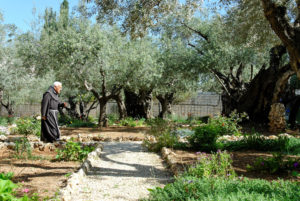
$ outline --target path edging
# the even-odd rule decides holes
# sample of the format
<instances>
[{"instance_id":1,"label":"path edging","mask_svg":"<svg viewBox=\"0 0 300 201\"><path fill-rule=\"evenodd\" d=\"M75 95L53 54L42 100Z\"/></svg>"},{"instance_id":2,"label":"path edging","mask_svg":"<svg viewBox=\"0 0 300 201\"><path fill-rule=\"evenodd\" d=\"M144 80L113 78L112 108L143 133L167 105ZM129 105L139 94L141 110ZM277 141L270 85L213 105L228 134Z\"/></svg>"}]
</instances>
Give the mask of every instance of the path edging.
<instances>
[{"instance_id":1,"label":"path edging","mask_svg":"<svg viewBox=\"0 0 300 201\"><path fill-rule=\"evenodd\" d=\"M72 192L78 192L82 190L82 189L79 188L79 184L82 183L84 178L90 170L92 166L90 165L92 164L94 160L99 159L102 151L103 150L103 146L102 144L98 144L95 150L88 154L87 158L86 159L82 164L79 170L71 175L67 181L67 185L60 191L60 199L63 201L70 201L72 200L71 197Z\"/></svg>"}]
</instances>

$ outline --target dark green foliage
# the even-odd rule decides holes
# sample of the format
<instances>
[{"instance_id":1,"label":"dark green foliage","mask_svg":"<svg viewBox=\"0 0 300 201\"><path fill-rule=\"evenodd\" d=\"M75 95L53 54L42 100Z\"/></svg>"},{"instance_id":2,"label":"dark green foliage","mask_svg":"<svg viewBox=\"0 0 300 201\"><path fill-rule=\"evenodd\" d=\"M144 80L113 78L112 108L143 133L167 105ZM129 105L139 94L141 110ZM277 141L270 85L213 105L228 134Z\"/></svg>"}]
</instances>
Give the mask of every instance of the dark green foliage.
<instances>
[{"instance_id":1,"label":"dark green foliage","mask_svg":"<svg viewBox=\"0 0 300 201\"><path fill-rule=\"evenodd\" d=\"M120 123L119 121L118 125L125 126L135 127L138 126L143 126L145 121L145 119L143 118L139 119L135 119L131 117L127 117L127 118L120 120Z\"/></svg>"},{"instance_id":2,"label":"dark green foliage","mask_svg":"<svg viewBox=\"0 0 300 201\"><path fill-rule=\"evenodd\" d=\"M16 120L16 124L17 126L15 130L13 131L19 134L21 134L26 135L26 136L31 134L34 135L40 136L41 134L41 121L36 119L37 118L20 118Z\"/></svg>"},{"instance_id":3,"label":"dark green foliage","mask_svg":"<svg viewBox=\"0 0 300 201\"><path fill-rule=\"evenodd\" d=\"M243 119L247 118L247 115L245 114L240 114L233 112L232 112L229 117L221 116L219 116L211 118L208 120L208 124L213 125L216 127L218 127L220 130L220 135L240 135L241 133L241 128L238 124L240 121L241 123Z\"/></svg>"},{"instance_id":4,"label":"dark green foliage","mask_svg":"<svg viewBox=\"0 0 300 201\"><path fill-rule=\"evenodd\" d=\"M157 188L150 191L150 198L144 200L155 201L181 201L185 200L192 201L221 201L244 200L257 200L264 201L275 200L298 201L300 196L300 188L299 184L286 181L278 181L270 182L263 180L254 179L250 180L245 178L240 179L238 178L234 179L218 178L200 178L190 177L179 177L174 183L166 185L164 188Z\"/></svg>"},{"instance_id":5,"label":"dark green foliage","mask_svg":"<svg viewBox=\"0 0 300 201\"><path fill-rule=\"evenodd\" d=\"M287 154L294 155L300 155L300 139L298 138L288 138L288 142L286 143L285 144L284 152Z\"/></svg>"},{"instance_id":6,"label":"dark green foliage","mask_svg":"<svg viewBox=\"0 0 300 201\"><path fill-rule=\"evenodd\" d=\"M69 127L77 128L82 127L89 127L94 128L92 127L97 127L97 123L96 125L94 122L79 120L74 120L68 125L66 126Z\"/></svg>"},{"instance_id":7,"label":"dark green foliage","mask_svg":"<svg viewBox=\"0 0 300 201\"><path fill-rule=\"evenodd\" d=\"M0 173L0 179L3 180L11 180L13 177L14 173L13 172L10 172L6 173Z\"/></svg>"},{"instance_id":8,"label":"dark green foliage","mask_svg":"<svg viewBox=\"0 0 300 201\"><path fill-rule=\"evenodd\" d=\"M96 148L92 146L86 146L82 147L79 143L71 141L68 141L63 149L61 149L57 150L56 160L73 161L83 161L88 155L91 152Z\"/></svg>"},{"instance_id":9,"label":"dark green foliage","mask_svg":"<svg viewBox=\"0 0 300 201\"><path fill-rule=\"evenodd\" d=\"M94 119L91 117L90 117L86 120L74 119L68 116L69 115L63 115L65 116L60 116L59 119L59 124L62 125L66 125L68 127L78 128L81 127L90 127L92 128L97 126L97 124L95 124Z\"/></svg>"},{"instance_id":10,"label":"dark green foliage","mask_svg":"<svg viewBox=\"0 0 300 201\"><path fill-rule=\"evenodd\" d=\"M188 138L188 140L192 148L198 150L211 152L209 151L215 151L222 148L222 143L218 143L217 140L217 139L220 135L221 131L221 128L212 124L208 124L201 126L197 127L194 129L195 133Z\"/></svg>"},{"instance_id":11,"label":"dark green foliage","mask_svg":"<svg viewBox=\"0 0 300 201\"><path fill-rule=\"evenodd\" d=\"M29 197L26 195L25 195L22 197L17 198L15 195L15 190L21 186L18 185L11 181L13 174L12 172L7 172L9 173L0 173L0 201L37 201L42 199L39 196L35 195L31 197Z\"/></svg>"},{"instance_id":12,"label":"dark green foliage","mask_svg":"<svg viewBox=\"0 0 300 201\"><path fill-rule=\"evenodd\" d=\"M66 115L60 115L58 119L59 126L60 125L67 125L71 124L71 123L73 120L70 116Z\"/></svg>"},{"instance_id":13,"label":"dark green foliage","mask_svg":"<svg viewBox=\"0 0 300 201\"><path fill-rule=\"evenodd\" d=\"M280 137L277 139L267 139L262 136L263 135L256 134L252 134L254 135L245 136L242 140L229 142L225 142L224 145L224 149L232 151L243 150L247 150L268 151L278 151L289 154L296 154L294 155L300 154L300 139L294 138Z\"/></svg>"},{"instance_id":14,"label":"dark green foliage","mask_svg":"<svg viewBox=\"0 0 300 201\"><path fill-rule=\"evenodd\" d=\"M260 157L256 160L252 166L248 165L247 167L249 171L258 171L270 173L272 174L277 173L285 173L290 172L297 175L300 173L300 159L298 158L285 158L283 154L279 153L274 153L272 157L264 159L265 158Z\"/></svg>"}]
</instances>

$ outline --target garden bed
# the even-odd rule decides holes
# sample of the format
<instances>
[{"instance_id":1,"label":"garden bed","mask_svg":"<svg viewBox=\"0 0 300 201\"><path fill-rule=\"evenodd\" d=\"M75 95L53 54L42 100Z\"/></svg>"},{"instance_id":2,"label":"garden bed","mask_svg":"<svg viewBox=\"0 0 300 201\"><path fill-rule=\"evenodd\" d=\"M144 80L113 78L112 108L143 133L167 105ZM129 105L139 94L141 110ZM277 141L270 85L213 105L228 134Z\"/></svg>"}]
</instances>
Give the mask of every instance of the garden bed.
<instances>
[{"instance_id":1,"label":"garden bed","mask_svg":"<svg viewBox=\"0 0 300 201\"><path fill-rule=\"evenodd\" d=\"M28 142L30 143L32 154L29 160L16 154L16 143L22 139L24 139L24 135L16 134L15 133L3 135L0 141L0 172L6 173L10 172L14 173L13 181L22 185L17 191L17 196L22 196L26 193L29 195L37 194L41 199L53 197L58 191L60 189L65 186L68 178L72 173L78 170L81 165L81 162L76 162L56 161L55 158L57 154L56 149L64 147L67 142L53 143L44 143L39 141L39 137L32 135L27 135ZM62 141L66 141L83 142L79 144L96 146L94 145L99 143L99 141L142 141L144 138L144 133L146 133L148 129L147 127L138 127L134 128L130 127L125 127L115 126L113 127L98 129L100 128L61 128L62 137ZM24 152L23 156L27 156L26 150Z\"/></svg>"},{"instance_id":2,"label":"garden bed","mask_svg":"<svg viewBox=\"0 0 300 201\"><path fill-rule=\"evenodd\" d=\"M48 150L40 151L37 148L32 151L32 156L37 158L34 160L19 159L14 157L15 151L8 149L0 149L0 168L1 172L13 172L14 174L13 181L22 185L23 186L17 190L17 195L22 196L27 190L29 195L36 193L42 198L53 197L58 190L65 185L68 176L75 171L80 167L80 162L68 162L62 161L56 162L52 160L55 158L56 152Z\"/></svg>"},{"instance_id":3,"label":"garden bed","mask_svg":"<svg viewBox=\"0 0 300 201\"><path fill-rule=\"evenodd\" d=\"M77 141L87 141L85 142L92 141L143 141L145 134L148 130L148 128L146 127L129 127L111 126L113 127L103 128L62 128L61 131L62 135L62 139L68 139L73 138Z\"/></svg>"},{"instance_id":4,"label":"garden bed","mask_svg":"<svg viewBox=\"0 0 300 201\"><path fill-rule=\"evenodd\" d=\"M258 157L264 157L262 158L272 157L272 154L264 152L253 151L247 150L249 151L240 151L230 152L232 157L233 162L232 164L234 169L238 176L242 176L254 179L264 179L269 181L274 180L281 179L300 182L300 177L295 177L285 174L268 174L257 172L247 172L247 165L250 164L251 166ZM195 164L197 161L198 154L196 152L180 150L175 150L168 148L163 147L162 152L162 156L166 161L171 170L176 176L185 170L187 170L188 166Z\"/></svg>"}]
</instances>

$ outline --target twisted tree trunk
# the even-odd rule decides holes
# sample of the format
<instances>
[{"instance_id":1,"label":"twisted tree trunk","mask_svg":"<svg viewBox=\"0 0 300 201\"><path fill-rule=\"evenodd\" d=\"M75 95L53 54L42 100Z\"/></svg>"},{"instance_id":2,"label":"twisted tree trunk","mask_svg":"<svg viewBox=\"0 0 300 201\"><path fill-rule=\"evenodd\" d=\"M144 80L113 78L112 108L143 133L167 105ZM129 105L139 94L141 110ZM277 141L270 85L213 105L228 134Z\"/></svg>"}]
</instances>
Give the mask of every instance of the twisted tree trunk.
<instances>
[{"instance_id":1,"label":"twisted tree trunk","mask_svg":"<svg viewBox=\"0 0 300 201\"><path fill-rule=\"evenodd\" d=\"M289 77L294 73L289 64L284 66L280 66L281 57L286 53L286 49L282 46L276 46L270 50L270 63L267 69L263 66L257 75L248 83L244 82L241 78L243 68L241 65L238 69L236 75L233 75L232 70L227 76L217 71L212 71L215 75L222 83L223 89L222 100L223 110L223 114L228 115L234 110L237 110L237 112L246 112L249 116L251 120L255 122L264 123L268 122L268 117L270 110L272 104L278 102L284 91L286 87Z\"/></svg>"},{"instance_id":2,"label":"twisted tree trunk","mask_svg":"<svg viewBox=\"0 0 300 201\"><path fill-rule=\"evenodd\" d=\"M174 93L166 93L168 94L161 95L157 95L156 97L159 101L162 107L162 109L159 114L158 117L165 119L168 115L172 114L172 104L175 98L174 95Z\"/></svg>"},{"instance_id":3,"label":"twisted tree trunk","mask_svg":"<svg viewBox=\"0 0 300 201\"><path fill-rule=\"evenodd\" d=\"M125 119L123 118L127 117L127 113L124 101L122 99L121 95L119 94L113 97L113 98L116 102L118 106L119 115L119 119Z\"/></svg>"},{"instance_id":4,"label":"twisted tree trunk","mask_svg":"<svg viewBox=\"0 0 300 201\"><path fill-rule=\"evenodd\" d=\"M147 90L149 91L143 90L139 90L139 92L138 94L129 90L124 89L125 99L125 104L127 112L127 115L134 118L143 118L147 119L151 118L151 112L152 94L152 90Z\"/></svg>"},{"instance_id":5,"label":"twisted tree trunk","mask_svg":"<svg viewBox=\"0 0 300 201\"><path fill-rule=\"evenodd\" d=\"M290 19L288 15L287 9L285 6L277 4L271 0L261 0L263 7L264 13L266 18L269 22L273 30L280 39L286 48L289 55L290 63L291 67L296 73L298 78L300 78L300 0L295 0L297 7L297 15L294 24L290 23Z\"/></svg>"}]
</instances>

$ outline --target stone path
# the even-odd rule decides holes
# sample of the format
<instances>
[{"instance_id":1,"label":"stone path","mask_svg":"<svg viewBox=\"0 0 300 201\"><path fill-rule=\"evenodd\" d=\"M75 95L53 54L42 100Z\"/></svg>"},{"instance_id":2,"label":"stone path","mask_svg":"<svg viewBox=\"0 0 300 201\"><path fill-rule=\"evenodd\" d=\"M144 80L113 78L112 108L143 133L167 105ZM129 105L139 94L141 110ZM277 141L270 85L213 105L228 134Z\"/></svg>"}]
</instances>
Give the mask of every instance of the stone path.
<instances>
[{"instance_id":1,"label":"stone path","mask_svg":"<svg viewBox=\"0 0 300 201\"><path fill-rule=\"evenodd\" d=\"M70 200L83 201L129 201L138 200L146 197L150 193L147 189L159 186L161 187L172 181L172 176L165 168L159 155L144 151L141 145L141 142L108 142L103 144L103 150L100 158L92 161L91 167L80 183L76 188L78 191L71 194Z\"/></svg>"}]
</instances>

